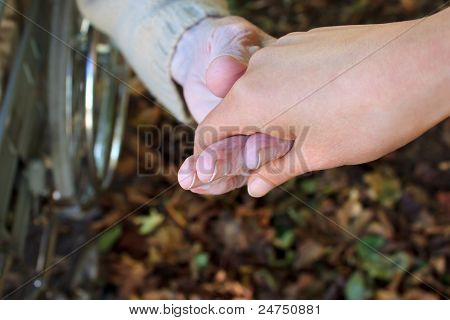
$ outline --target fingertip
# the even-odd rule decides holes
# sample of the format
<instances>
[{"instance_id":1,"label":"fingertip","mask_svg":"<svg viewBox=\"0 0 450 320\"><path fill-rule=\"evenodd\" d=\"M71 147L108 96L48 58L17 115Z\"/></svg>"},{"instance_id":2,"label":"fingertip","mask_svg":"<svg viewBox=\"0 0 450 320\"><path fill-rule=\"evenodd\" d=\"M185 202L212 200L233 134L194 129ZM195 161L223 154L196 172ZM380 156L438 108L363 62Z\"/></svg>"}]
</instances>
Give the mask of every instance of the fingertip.
<instances>
[{"instance_id":1,"label":"fingertip","mask_svg":"<svg viewBox=\"0 0 450 320\"><path fill-rule=\"evenodd\" d=\"M215 154L209 149L205 150L199 155L195 165L197 176L200 181L204 183L209 183L214 179L217 172L217 160Z\"/></svg>"},{"instance_id":2,"label":"fingertip","mask_svg":"<svg viewBox=\"0 0 450 320\"><path fill-rule=\"evenodd\" d=\"M249 179L247 188L249 195L255 198L259 198L264 196L265 195L275 187L274 185L269 182L265 179L259 176L253 176Z\"/></svg>"},{"instance_id":3,"label":"fingertip","mask_svg":"<svg viewBox=\"0 0 450 320\"><path fill-rule=\"evenodd\" d=\"M195 163L196 158L193 156L191 156L184 161L178 172L178 182L181 187L185 190L190 190L195 183L196 182Z\"/></svg>"},{"instance_id":4,"label":"fingertip","mask_svg":"<svg viewBox=\"0 0 450 320\"><path fill-rule=\"evenodd\" d=\"M251 153L248 149L244 149L244 159L245 167L249 170L255 170L259 168L261 166L262 162L262 150L256 150L252 152Z\"/></svg>"},{"instance_id":5,"label":"fingertip","mask_svg":"<svg viewBox=\"0 0 450 320\"><path fill-rule=\"evenodd\" d=\"M224 55L216 58L211 62L207 70L206 75L206 83L209 90L217 97L224 98L228 93L233 86L236 81L244 74L247 68L246 64L238 59L230 55Z\"/></svg>"},{"instance_id":6,"label":"fingertip","mask_svg":"<svg viewBox=\"0 0 450 320\"><path fill-rule=\"evenodd\" d=\"M262 197L276 187L302 173L298 168L298 159L295 152L290 151L283 157L269 162L263 165L255 172L251 176L248 183L248 191L251 196L256 197Z\"/></svg>"},{"instance_id":7,"label":"fingertip","mask_svg":"<svg viewBox=\"0 0 450 320\"><path fill-rule=\"evenodd\" d=\"M196 176L193 172L193 174L180 175L179 173L178 178L179 186L185 190L189 190L192 188L196 181Z\"/></svg>"},{"instance_id":8,"label":"fingertip","mask_svg":"<svg viewBox=\"0 0 450 320\"><path fill-rule=\"evenodd\" d=\"M250 135L246 142L244 153L245 165L250 170L255 170L259 168L263 164L264 154L264 149L266 148L265 141L268 137L270 140L270 136L259 133L255 133L257 134Z\"/></svg>"},{"instance_id":9,"label":"fingertip","mask_svg":"<svg viewBox=\"0 0 450 320\"><path fill-rule=\"evenodd\" d=\"M253 170L259 169L263 165L270 161L272 161L284 156L285 154L289 152L294 142L290 140L286 140L270 136L270 135L259 133L257 133L250 136L247 141L244 154L245 158L245 162L248 169Z\"/></svg>"}]
</instances>

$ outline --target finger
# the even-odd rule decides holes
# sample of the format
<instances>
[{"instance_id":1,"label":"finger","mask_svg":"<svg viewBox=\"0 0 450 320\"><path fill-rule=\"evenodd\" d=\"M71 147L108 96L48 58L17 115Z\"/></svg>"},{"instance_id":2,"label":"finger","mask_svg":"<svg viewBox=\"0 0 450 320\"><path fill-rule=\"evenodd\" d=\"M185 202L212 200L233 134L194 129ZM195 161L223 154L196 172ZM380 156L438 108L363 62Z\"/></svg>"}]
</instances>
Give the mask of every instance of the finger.
<instances>
[{"instance_id":1,"label":"finger","mask_svg":"<svg viewBox=\"0 0 450 320\"><path fill-rule=\"evenodd\" d=\"M262 44L269 41L271 37L244 19L237 17L229 17L223 21L228 21L222 26L217 28L215 33L210 38L211 44L210 57L211 59L207 67L206 76L206 83L209 90L218 97L224 98L237 80L243 75L247 68L251 56L260 49Z\"/></svg>"},{"instance_id":2,"label":"finger","mask_svg":"<svg viewBox=\"0 0 450 320\"><path fill-rule=\"evenodd\" d=\"M178 174L178 180L179 184L184 190L190 190L200 186L204 184L198 179L195 168L198 156L191 156L186 159L180 168Z\"/></svg>"},{"instance_id":3,"label":"finger","mask_svg":"<svg viewBox=\"0 0 450 320\"><path fill-rule=\"evenodd\" d=\"M236 189L240 188L246 184L248 180L248 176L236 175L238 176L229 176L218 179L210 183L208 183L196 188L193 188L191 191L195 193L206 195L219 195L227 193Z\"/></svg>"},{"instance_id":4,"label":"finger","mask_svg":"<svg viewBox=\"0 0 450 320\"><path fill-rule=\"evenodd\" d=\"M276 138L266 134L256 133L258 134L251 135L247 140L245 146L244 157L245 167L248 170L255 170L259 168L266 163L282 157L290 151L294 142L292 140L288 140Z\"/></svg>"},{"instance_id":5,"label":"finger","mask_svg":"<svg viewBox=\"0 0 450 320\"><path fill-rule=\"evenodd\" d=\"M190 190L195 193L216 195L223 194L238 188L242 187L246 183L248 179L248 175L246 176L234 175L236 176L226 176L219 178L217 178L210 182L205 183L198 179L195 168L198 156L192 156L187 158L180 168L178 175L178 180L181 187L186 190Z\"/></svg>"},{"instance_id":6,"label":"finger","mask_svg":"<svg viewBox=\"0 0 450 320\"><path fill-rule=\"evenodd\" d=\"M254 170L266 163L284 156L292 147L294 141L275 138L265 134L256 134L249 136L236 136L224 139L211 145L198 156L196 166L197 177L204 183L230 175L248 175L250 170Z\"/></svg>"},{"instance_id":7,"label":"finger","mask_svg":"<svg viewBox=\"0 0 450 320\"><path fill-rule=\"evenodd\" d=\"M216 179L231 175L240 175L245 169L245 165L243 153L248 136L235 136L217 142L211 145L207 148L197 157L196 170L199 180L206 183Z\"/></svg>"},{"instance_id":8,"label":"finger","mask_svg":"<svg viewBox=\"0 0 450 320\"><path fill-rule=\"evenodd\" d=\"M226 96L234 84L245 72L248 64L230 55L224 55L216 58L211 62L207 70L206 75L206 84L208 89L216 96L222 98Z\"/></svg>"},{"instance_id":9,"label":"finger","mask_svg":"<svg viewBox=\"0 0 450 320\"><path fill-rule=\"evenodd\" d=\"M250 177L248 183L248 193L254 197L262 197L274 188L289 180L290 179L295 177L308 171L301 158L294 149L283 157L267 163L253 173Z\"/></svg>"}]
</instances>

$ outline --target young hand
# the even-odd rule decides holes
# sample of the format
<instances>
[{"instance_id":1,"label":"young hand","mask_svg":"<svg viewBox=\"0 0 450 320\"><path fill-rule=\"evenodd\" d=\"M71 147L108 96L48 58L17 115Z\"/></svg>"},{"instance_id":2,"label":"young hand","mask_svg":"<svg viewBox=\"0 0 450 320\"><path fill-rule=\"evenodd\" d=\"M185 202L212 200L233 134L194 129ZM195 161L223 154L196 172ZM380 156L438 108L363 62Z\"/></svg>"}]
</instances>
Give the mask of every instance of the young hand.
<instances>
[{"instance_id":1,"label":"young hand","mask_svg":"<svg viewBox=\"0 0 450 320\"><path fill-rule=\"evenodd\" d=\"M324 28L287 35L252 56L247 72L240 78L220 105L211 112L199 126L196 133L196 156L215 142L234 135L250 135L258 132L270 134L279 138L296 140L292 150L280 159L269 162L251 174L248 184L249 193L254 196L262 196L278 185L289 179L306 172L372 161L408 143L450 115L450 25L450 8L426 19L389 24Z\"/></svg>"}]
</instances>

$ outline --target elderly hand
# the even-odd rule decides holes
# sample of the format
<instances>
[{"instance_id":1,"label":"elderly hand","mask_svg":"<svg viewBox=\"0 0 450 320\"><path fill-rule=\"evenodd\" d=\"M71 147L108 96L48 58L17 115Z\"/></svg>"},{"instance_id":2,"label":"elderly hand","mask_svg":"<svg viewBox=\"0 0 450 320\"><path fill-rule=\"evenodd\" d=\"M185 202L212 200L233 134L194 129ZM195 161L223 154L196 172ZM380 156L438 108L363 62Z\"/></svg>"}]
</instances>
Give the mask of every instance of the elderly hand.
<instances>
[{"instance_id":1,"label":"elderly hand","mask_svg":"<svg viewBox=\"0 0 450 320\"><path fill-rule=\"evenodd\" d=\"M209 18L205 19L197 25L186 31L178 44L171 66L172 78L182 86L184 95L189 111L197 122L201 122L208 113L219 104L234 84L246 70L248 62L252 55L274 39L246 20L239 17L227 17L223 18Z\"/></svg>"},{"instance_id":2,"label":"elderly hand","mask_svg":"<svg viewBox=\"0 0 450 320\"><path fill-rule=\"evenodd\" d=\"M280 158L290 151L293 143L289 140L278 139L266 134L254 134L249 136L241 135L224 139L213 144L207 148L199 155L194 155L186 159L179 171L178 176L179 183L181 187L194 193L216 195L223 194L246 185L246 184L251 173L269 162Z\"/></svg>"}]
</instances>

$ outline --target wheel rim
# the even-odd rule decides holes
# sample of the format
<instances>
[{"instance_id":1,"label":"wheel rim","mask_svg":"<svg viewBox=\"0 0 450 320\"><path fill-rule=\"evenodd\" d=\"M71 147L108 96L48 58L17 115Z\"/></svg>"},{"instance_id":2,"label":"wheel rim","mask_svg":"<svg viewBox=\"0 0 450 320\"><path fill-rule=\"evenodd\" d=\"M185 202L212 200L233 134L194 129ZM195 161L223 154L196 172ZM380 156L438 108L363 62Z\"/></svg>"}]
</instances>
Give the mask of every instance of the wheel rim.
<instances>
[{"instance_id":1,"label":"wheel rim","mask_svg":"<svg viewBox=\"0 0 450 320\"><path fill-rule=\"evenodd\" d=\"M88 21L80 18L72 2L64 2L56 1L56 7L54 11L53 28L58 37L52 40L49 64L49 83L50 125L52 129L52 151L54 183L58 198L74 200L85 206L91 204L98 193L109 185L117 164L121 146L128 101L128 93L126 81L128 74L128 68L124 66L123 59L105 36L94 30ZM62 20L67 25L61 28Z\"/></svg>"}]
</instances>

